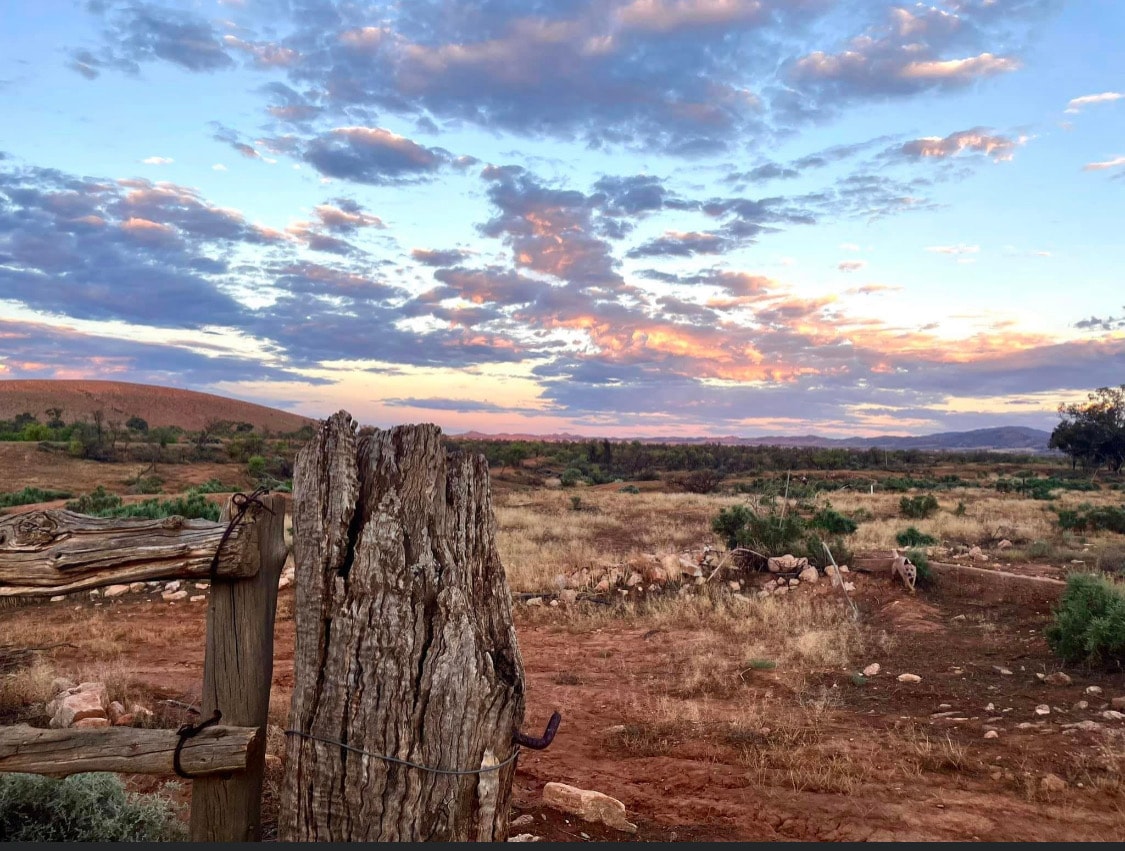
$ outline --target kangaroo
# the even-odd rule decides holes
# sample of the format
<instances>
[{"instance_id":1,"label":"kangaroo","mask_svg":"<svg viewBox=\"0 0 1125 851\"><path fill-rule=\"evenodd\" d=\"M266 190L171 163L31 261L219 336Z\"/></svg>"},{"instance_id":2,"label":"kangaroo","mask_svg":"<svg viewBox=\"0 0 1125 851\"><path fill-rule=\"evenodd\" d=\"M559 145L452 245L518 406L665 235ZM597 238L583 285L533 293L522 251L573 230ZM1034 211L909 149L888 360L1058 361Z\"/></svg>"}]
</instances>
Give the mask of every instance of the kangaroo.
<instances>
[{"instance_id":1,"label":"kangaroo","mask_svg":"<svg viewBox=\"0 0 1125 851\"><path fill-rule=\"evenodd\" d=\"M894 560L891 569L891 575L892 583L898 576L912 596L915 592L915 584L917 576L917 567L904 555L895 550L894 553Z\"/></svg>"}]
</instances>

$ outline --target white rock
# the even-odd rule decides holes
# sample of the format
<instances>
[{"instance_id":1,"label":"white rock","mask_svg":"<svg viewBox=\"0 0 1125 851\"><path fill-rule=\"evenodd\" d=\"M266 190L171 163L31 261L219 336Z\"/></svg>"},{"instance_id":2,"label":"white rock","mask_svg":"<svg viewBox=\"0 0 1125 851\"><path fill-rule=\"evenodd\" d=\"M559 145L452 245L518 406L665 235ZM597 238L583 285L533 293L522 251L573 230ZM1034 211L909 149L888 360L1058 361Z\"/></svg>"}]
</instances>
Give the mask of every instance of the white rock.
<instances>
[{"instance_id":1,"label":"white rock","mask_svg":"<svg viewBox=\"0 0 1125 851\"><path fill-rule=\"evenodd\" d=\"M165 584L164 589L167 592L175 592L181 589L182 584L182 580L172 580Z\"/></svg>"},{"instance_id":2,"label":"white rock","mask_svg":"<svg viewBox=\"0 0 1125 851\"><path fill-rule=\"evenodd\" d=\"M194 603L205 601L207 599L206 595L197 595L189 597L189 602Z\"/></svg>"},{"instance_id":3,"label":"white rock","mask_svg":"<svg viewBox=\"0 0 1125 851\"><path fill-rule=\"evenodd\" d=\"M855 591L856 587L854 583L845 581L843 585L845 591L850 593Z\"/></svg>"},{"instance_id":4,"label":"white rock","mask_svg":"<svg viewBox=\"0 0 1125 851\"><path fill-rule=\"evenodd\" d=\"M1115 710L1105 710L1100 715L1107 720L1119 721L1125 720L1125 713Z\"/></svg>"},{"instance_id":5,"label":"white rock","mask_svg":"<svg viewBox=\"0 0 1125 851\"><path fill-rule=\"evenodd\" d=\"M626 580L626 586L631 588L643 582L643 577L639 573L633 572L629 574Z\"/></svg>"},{"instance_id":6,"label":"white rock","mask_svg":"<svg viewBox=\"0 0 1125 851\"><path fill-rule=\"evenodd\" d=\"M553 599L549 602L550 607L557 607L560 605L558 600L557 599Z\"/></svg>"},{"instance_id":7,"label":"white rock","mask_svg":"<svg viewBox=\"0 0 1125 851\"><path fill-rule=\"evenodd\" d=\"M1085 693L1091 695L1100 695L1104 692L1101 687L1095 685L1091 685L1086 688Z\"/></svg>"},{"instance_id":8,"label":"white rock","mask_svg":"<svg viewBox=\"0 0 1125 851\"><path fill-rule=\"evenodd\" d=\"M534 817L530 814L525 814L513 819L510 823L510 827L521 827L534 823ZM621 729L624 729L623 724Z\"/></svg>"},{"instance_id":9,"label":"white rock","mask_svg":"<svg viewBox=\"0 0 1125 851\"><path fill-rule=\"evenodd\" d=\"M209 582L203 581L205 582L198 582L194 583L196 589L201 590L207 590L209 587ZM291 571L287 570L282 573L287 574Z\"/></svg>"},{"instance_id":10,"label":"white rock","mask_svg":"<svg viewBox=\"0 0 1125 851\"><path fill-rule=\"evenodd\" d=\"M93 589L95 590L90 590L88 596L90 600L95 601L99 599L102 593L97 589Z\"/></svg>"},{"instance_id":11,"label":"white rock","mask_svg":"<svg viewBox=\"0 0 1125 851\"><path fill-rule=\"evenodd\" d=\"M801 583L799 578L792 578L788 580L788 587L793 588L798 587Z\"/></svg>"},{"instance_id":12,"label":"white rock","mask_svg":"<svg viewBox=\"0 0 1125 851\"><path fill-rule=\"evenodd\" d=\"M1046 704L1041 704L1036 706L1034 711L1036 715L1041 716L1045 716L1050 714L1051 710L1050 706Z\"/></svg>"},{"instance_id":13,"label":"white rock","mask_svg":"<svg viewBox=\"0 0 1125 851\"><path fill-rule=\"evenodd\" d=\"M523 833L511 836L507 839L507 842L537 842L541 840L541 837L528 833Z\"/></svg>"},{"instance_id":14,"label":"white rock","mask_svg":"<svg viewBox=\"0 0 1125 851\"><path fill-rule=\"evenodd\" d=\"M525 605L529 607L543 607L543 601L542 597L533 597L526 600Z\"/></svg>"},{"instance_id":15,"label":"white rock","mask_svg":"<svg viewBox=\"0 0 1125 851\"><path fill-rule=\"evenodd\" d=\"M1089 708L1089 702L1085 700L1080 700L1075 703L1072 708L1075 711L1081 711L1085 710Z\"/></svg>"},{"instance_id":16,"label":"white rock","mask_svg":"<svg viewBox=\"0 0 1125 851\"><path fill-rule=\"evenodd\" d=\"M991 712L995 711L995 709L994 704L990 702L990 703L986 705L985 710L987 712Z\"/></svg>"},{"instance_id":17,"label":"white rock","mask_svg":"<svg viewBox=\"0 0 1125 851\"><path fill-rule=\"evenodd\" d=\"M148 588L147 583L138 581L129 584L129 589L131 593L142 593Z\"/></svg>"},{"instance_id":18,"label":"white rock","mask_svg":"<svg viewBox=\"0 0 1125 851\"><path fill-rule=\"evenodd\" d=\"M741 583L738 581L732 581L734 580L728 582L728 586L732 592L737 592L741 590Z\"/></svg>"},{"instance_id":19,"label":"white rock","mask_svg":"<svg viewBox=\"0 0 1125 851\"><path fill-rule=\"evenodd\" d=\"M65 728L73 726L75 722L90 718L106 719L107 693L104 683L86 682L78 685L59 697L50 705L54 710L49 725L54 728Z\"/></svg>"},{"instance_id":20,"label":"white rock","mask_svg":"<svg viewBox=\"0 0 1125 851\"><path fill-rule=\"evenodd\" d=\"M54 603L63 601L66 599L66 595L56 595L51 597L50 598L50 602Z\"/></svg>"},{"instance_id":21,"label":"white rock","mask_svg":"<svg viewBox=\"0 0 1125 851\"><path fill-rule=\"evenodd\" d=\"M915 674L909 673L902 673L897 678L898 682L911 683L921 683L921 677Z\"/></svg>"},{"instance_id":22,"label":"white rock","mask_svg":"<svg viewBox=\"0 0 1125 851\"><path fill-rule=\"evenodd\" d=\"M185 590L178 590L176 591L168 591L162 592L162 599L166 602L175 602L188 598L188 592Z\"/></svg>"},{"instance_id":23,"label":"white rock","mask_svg":"<svg viewBox=\"0 0 1125 851\"><path fill-rule=\"evenodd\" d=\"M771 595L775 596L782 596L788 593L790 587L786 586L780 586L775 588Z\"/></svg>"},{"instance_id":24,"label":"white rock","mask_svg":"<svg viewBox=\"0 0 1125 851\"><path fill-rule=\"evenodd\" d=\"M619 830L631 833L637 832L637 827L626 820L626 808L622 802L600 792L582 789L557 782L549 782L544 786L543 795L544 803L563 812L571 813L586 821L602 823Z\"/></svg>"},{"instance_id":25,"label":"white rock","mask_svg":"<svg viewBox=\"0 0 1125 851\"><path fill-rule=\"evenodd\" d=\"M1060 686L1070 685L1072 681L1070 677L1063 672L1060 671L1049 674L1044 677L1045 682L1051 685Z\"/></svg>"},{"instance_id":26,"label":"white rock","mask_svg":"<svg viewBox=\"0 0 1125 851\"><path fill-rule=\"evenodd\" d=\"M815 583L819 580L819 575L815 567L810 566L801 571L798 577L801 583Z\"/></svg>"},{"instance_id":27,"label":"white rock","mask_svg":"<svg viewBox=\"0 0 1125 851\"><path fill-rule=\"evenodd\" d=\"M846 574L850 573L848 565L839 565L839 574Z\"/></svg>"},{"instance_id":28,"label":"white rock","mask_svg":"<svg viewBox=\"0 0 1125 851\"><path fill-rule=\"evenodd\" d=\"M993 666L993 670L1001 675L1006 676L1010 676L1014 673L1009 669L1005 667L999 666Z\"/></svg>"},{"instance_id":29,"label":"white rock","mask_svg":"<svg viewBox=\"0 0 1125 851\"><path fill-rule=\"evenodd\" d=\"M988 730L984 735L984 739L999 739L999 733L995 730Z\"/></svg>"},{"instance_id":30,"label":"white rock","mask_svg":"<svg viewBox=\"0 0 1125 851\"><path fill-rule=\"evenodd\" d=\"M881 668L879 663L872 663L864 668L862 672L865 677L872 677L878 675Z\"/></svg>"},{"instance_id":31,"label":"white rock","mask_svg":"<svg viewBox=\"0 0 1125 851\"><path fill-rule=\"evenodd\" d=\"M104 596L108 598L115 598L130 592L130 586L127 584L116 584L108 586L104 590Z\"/></svg>"}]
</instances>

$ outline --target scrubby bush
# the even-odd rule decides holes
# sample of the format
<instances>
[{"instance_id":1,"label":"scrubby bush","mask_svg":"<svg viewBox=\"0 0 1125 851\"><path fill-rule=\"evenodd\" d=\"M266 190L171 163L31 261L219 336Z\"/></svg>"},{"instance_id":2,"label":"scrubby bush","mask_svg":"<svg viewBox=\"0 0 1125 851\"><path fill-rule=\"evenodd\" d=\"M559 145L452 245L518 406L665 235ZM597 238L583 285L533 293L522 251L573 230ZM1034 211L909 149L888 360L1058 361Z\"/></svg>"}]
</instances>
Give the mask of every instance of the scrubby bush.
<instances>
[{"instance_id":1,"label":"scrubby bush","mask_svg":"<svg viewBox=\"0 0 1125 851\"><path fill-rule=\"evenodd\" d=\"M114 494L108 493L102 485L98 485L93 491L67 503L66 508L71 511L92 516L108 516L103 513L120 507L122 503L121 498Z\"/></svg>"},{"instance_id":2,"label":"scrubby bush","mask_svg":"<svg viewBox=\"0 0 1125 851\"><path fill-rule=\"evenodd\" d=\"M21 491L0 493L0 508L34 504L61 499L68 499L73 495L69 492L49 490L32 487L25 487Z\"/></svg>"},{"instance_id":3,"label":"scrubby bush","mask_svg":"<svg viewBox=\"0 0 1125 851\"><path fill-rule=\"evenodd\" d=\"M61 780L26 774L0 774L0 837L7 841L32 842L58 841L67 842L178 841L187 839L182 824L177 820L171 804L166 798L156 795L128 794L122 781L115 774L101 773L77 774Z\"/></svg>"},{"instance_id":4,"label":"scrubby bush","mask_svg":"<svg viewBox=\"0 0 1125 851\"><path fill-rule=\"evenodd\" d=\"M832 535L845 535L854 533L858 527L856 521L834 510L830 504L825 504L812 518L809 524L813 528L822 530Z\"/></svg>"},{"instance_id":5,"label":"scrubby bush","mask_svg":"<svg viewBox=\"0 0 1125 851\"><path fill-rule=\"evenodd\" d=\"M757 511L746 505L737 505L722 509L712 520L712 530L722 537L728 549L743 547L767 557L788 554L806 557L814 564L824 564L826 559L821 540L829 546L838 563L850 560L852 555L842 538L843 533L824 534L796 511L779 511L773 503ZM849 519L836 515L844 521Z\"/></svg>"},{"instance_id":6,"label":"scrubby bush","mask_svg":"<svg viewBox=\"0 0 1125 851\"><path fill-rule=\"evenodd\" d=\"M1046 637L1051 649L1068 662L1084 662L1091 665L1113 665L1120 667L1125 660L1125 587L1104 577L1090 574L1073 574L1068 577L1066 590L1054 614L1054 622L1047 628Z\"/></svg>"},{"instance_id":7,"label":"scrubby bush","mask_svg":"<svg viewBox=\"0 0 1125 851\"><path fill-rule=\"evenodd\" d=\"M639 494L640 490L634 485L626 485L618 489L622 493L635 494Z\"/></svg>"},{"instance_id":8,"label":"scrubby bush","mask_svg":"<svg viewBox=\"0 0 1125 851\"><path fill-rule=\"evenodd\" d=\"M900 513L902 517L913 519L925 519L937 511L939 505L935 497L931 493L912 497L902 497L900 501Z\"/></svg>"},{"instance_id":9,"label":"scrubby bush","mask_svg":"<svg viewBox=\"0 0 1125 851\"><path fill-rule=\"evenodd\" d=\"M900 547L912 547L929 546L937 543L937 539L932 536L921 532L913 526L911 526L896 535L896 541Z\"/></svg>"},{"instance_id":10,"label":"scrubby bush","mask_svg":"<svg viewBox=\"0 0 1125 851\"><path fill-rule=\"evenodd\" d=\"M568 468L560 475L560 480L563 487L574 487L582 478L582 472L574 467Z\"/></svg>"},{"instance_id":11,"label":"scrubby bush","mask_svg":"<svg viewBox=\"0 0 1125 851\"><path fill-rule=\"evenodd\" d=\"M1118 508L1111 506L1101 506L1095 507L1083 502L1076 510L1062 509L1057 511L1060 527L1065 530L1076 531L1110 531L1125 534L1125 506Z\"/></svg>"}]
</instances>

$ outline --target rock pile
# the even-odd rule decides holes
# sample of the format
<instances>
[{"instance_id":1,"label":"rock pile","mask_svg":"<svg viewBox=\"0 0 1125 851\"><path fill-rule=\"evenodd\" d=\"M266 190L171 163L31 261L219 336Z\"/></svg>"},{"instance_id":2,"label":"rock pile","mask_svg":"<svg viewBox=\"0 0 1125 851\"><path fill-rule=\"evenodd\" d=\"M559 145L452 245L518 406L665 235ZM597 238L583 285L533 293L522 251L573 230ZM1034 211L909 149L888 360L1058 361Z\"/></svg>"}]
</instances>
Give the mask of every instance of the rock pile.
<instances>
[{"instance_id":1,"label":"rock pile","mask_svg":"<svg viewBox=\"0 0 1125 851\"><path fill-rule=\"evenodd\" d=\"M102 728L112 726L128 726L152 716L151 710L135 703L127 713L120 702L108 700L108 690L104 683L90 681L77 684L61 678L54 681L53 686L56 692L55 698L46 705L46 713L51 716L49 726L53 728Z\"/></svg>"}]
</instances>

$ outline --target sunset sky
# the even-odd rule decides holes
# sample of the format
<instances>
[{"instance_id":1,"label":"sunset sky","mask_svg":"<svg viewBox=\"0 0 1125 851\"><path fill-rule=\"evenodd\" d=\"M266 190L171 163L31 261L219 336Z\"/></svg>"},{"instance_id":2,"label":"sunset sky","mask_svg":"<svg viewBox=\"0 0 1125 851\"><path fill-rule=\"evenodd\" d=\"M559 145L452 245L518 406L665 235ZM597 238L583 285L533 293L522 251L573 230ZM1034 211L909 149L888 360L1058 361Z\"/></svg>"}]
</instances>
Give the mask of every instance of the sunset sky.
<instances>
[{"instance_id":1,"label":"sunset sky","mask_svg":"<svg viewBox=\"0 0 1125 851\"><path fill-rule=\"evenodd\" d=\"M416 0L382 3L281 0L202 0L182 2L5 2L0 19L0 378L96 378L164 384L228 395L322 417L342 407L370 425L433 421L445 429L607 435L915 434L1001 425L1054 426L1056 405L1125 379L1125 6L1118 0L946 0L929 5L850 0Z\"/></svg>"}]
</instances>

